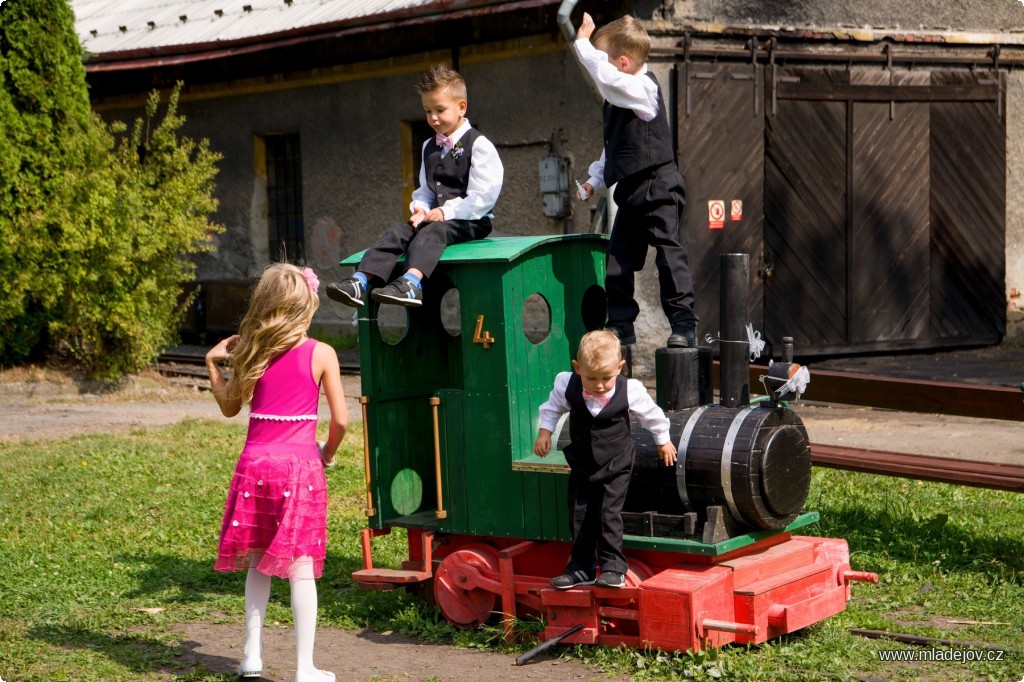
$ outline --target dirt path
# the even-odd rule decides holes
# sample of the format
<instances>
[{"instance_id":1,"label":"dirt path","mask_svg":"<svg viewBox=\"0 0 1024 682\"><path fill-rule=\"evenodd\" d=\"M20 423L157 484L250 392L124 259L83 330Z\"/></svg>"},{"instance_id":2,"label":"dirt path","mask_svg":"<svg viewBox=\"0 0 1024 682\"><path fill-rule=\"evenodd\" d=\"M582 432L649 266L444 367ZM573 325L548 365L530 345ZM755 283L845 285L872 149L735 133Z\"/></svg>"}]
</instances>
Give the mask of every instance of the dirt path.
<instances>
[{"instance_id":1,"label":"dirt path","mask_svg":"<svg viewBox=\"0 0 1024 682\"><path fill-rule=\"evenodd\" d=\"M173 424L187 418L224 419L210 394L184 382L177 382L155 375L136 378L129 385L114 393L96 394L62 376L49 373L33 376L8 372L0 373L0 441L57 439L92 433L108 433L135 428L150 428ZM941 415L908 413L854 406L832 405L804 402L794 406L807 428L811 442L947 457L961 457L1024 465L1024 426L1019 422L977 419ZM343 380L351 421L360 419L360 385L358 376L344 376ZM328 414L325 401L321 400L321 415L326 418Z\"/></svg>"},{"instance_id":2,"label":"dirt path","mask_svg":"<svg viewBox=\"0 0 1024 682\"><path fill-rule=\"evenodd\" d=\"M516 666L514 656L424 643L398 635L378 633L369 630L349 631L321 627L317 632L315 662L317 666L335 673L339 682L421 682L433 678L447 682L484 682L494 680L545 682L560 682L580 680L610 682L627 678L607 674L579 663L561 660L546 651L522 666ZM235 672L241 657L242 626L192 622L178 629L185 652L184 665L198 663L216 672ZM264 634L264 661L263 680L286 681L294 677L294 636L291 627L267 627Z\"/></svg>"}]
</instances>

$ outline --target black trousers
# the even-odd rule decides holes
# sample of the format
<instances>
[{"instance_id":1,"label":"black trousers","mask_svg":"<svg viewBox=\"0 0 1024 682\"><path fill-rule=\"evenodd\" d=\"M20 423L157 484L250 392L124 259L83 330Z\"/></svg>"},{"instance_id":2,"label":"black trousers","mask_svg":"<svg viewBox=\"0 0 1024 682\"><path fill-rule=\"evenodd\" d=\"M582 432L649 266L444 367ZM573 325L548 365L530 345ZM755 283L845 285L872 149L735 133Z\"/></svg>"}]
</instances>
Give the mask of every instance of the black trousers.
<instances>
[{"instance_id":1,"label":"black trousers","mask_svg":"<svg viewBox=\"0 0 1024 682\"><path fill-rule=\"evenodd\" d=\"M423 272L425 277L430 277L447 245L485 238L491 232L492 226L489 217L478 220L459 220L424 222L414 229L408 222L394 225L384 232L364 254L357 269L385 281L392 277L397 262L401 255L406 254L406 269L415 268Z\"/></svg>"},{"instance_id":2,"label":"black trousers","mask_svg":"<svg viewBox=\"0 0 1024 682\"><path fill-rule=\"evenodd\" d=\"M608 323L630 328L640 312L634 296L634 274L644 268L648 246L655 249L662 308L674 331L695 325L697 318L694 308L694 289L689 269L687 252L680 242L680 228L685 202L685 191L682 179L674 163L668 163L644 173L637 174L620 180L614 192L617 211L607 251L605 286L608 298Z\"/></svg>"},{"instance_id":3,"label":"black trousers","mask_svg":"<svg viewBox=\"0 0 1024 682\"><path fill-rule=\"evenodd\" d=\"M623 552L623 525L621 513L625 501L632 469L625 469L599 481L592 481L585 471L578 472L576 467L570 471L568 487L568 499L570 526L573 539L573 544L566 572L571 572L578 569L591 572L595 563L595 548L597 563L602 572L612 571L625 574L628 569L628 563Z\"/></svg>"}]
</instances>

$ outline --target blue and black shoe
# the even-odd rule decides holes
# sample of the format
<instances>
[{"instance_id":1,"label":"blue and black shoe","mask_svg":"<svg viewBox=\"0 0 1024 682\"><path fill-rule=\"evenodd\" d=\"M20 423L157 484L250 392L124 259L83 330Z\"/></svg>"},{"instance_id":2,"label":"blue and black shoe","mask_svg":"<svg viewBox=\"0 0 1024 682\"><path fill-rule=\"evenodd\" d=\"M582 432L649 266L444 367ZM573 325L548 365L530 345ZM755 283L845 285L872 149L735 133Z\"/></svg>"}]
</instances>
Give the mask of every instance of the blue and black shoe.
<instances>
[{"instance_id":1,"label":"blue and black shoe","mask_svg":"<svg viewBox=\"0 0 1024 682\"><path fill-rule=\"evenodd\" d=\"M374 300L383 304L391 304L409 307L418 307L422 305L422 289L402 276L383 287L373 290L371 295Z\"/></svg>"},{"instance_id":2,"label":"blue and black shoe","mask_svg":"<svg viewBox=\"0 0 1024 682\"><path fill-rule=\"evenodd\" d=\"M554 587L561 590L569 589L575 587L595 584L595 575L581 569L577 569L551 579L550 584Z\"/></svg>"},{"instance_id":3,"label":"blue and black shoe","mask_svg":"<svg viewBox=\"0 0 1024 682\"><path fill-rule=\"evenodd\" d=\"M365 288L361 280L355 277L350 277L336 283L329 284L326 289L327 296L331 299L352 307L362 307L364 303Z\"/></svg>"},{"instance_id":4,"label":"blue and black shoe","mask_svg":"<svg viewBox=\"0 0 1024 682\"><path fill-rule=\"evenodd\" d=\"M624 587L626 583L624 574L612 571L603 571L600 577L595 581L595 585L599 587L620 588Z\"/></svg>"}]
</instances>

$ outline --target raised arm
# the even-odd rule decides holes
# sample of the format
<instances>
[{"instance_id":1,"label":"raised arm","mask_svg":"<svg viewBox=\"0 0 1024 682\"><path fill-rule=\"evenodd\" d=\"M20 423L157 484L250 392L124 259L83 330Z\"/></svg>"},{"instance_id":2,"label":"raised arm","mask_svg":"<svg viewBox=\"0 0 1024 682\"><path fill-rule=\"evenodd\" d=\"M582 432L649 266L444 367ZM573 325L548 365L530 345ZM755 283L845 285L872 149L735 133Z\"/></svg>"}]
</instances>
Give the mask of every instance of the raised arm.
<instances>
[{"instance_id":1,"label":"raised arm","mask_svg":"<svg viewBox=\"0 0 1024 682\"><path fill-rule=\"evenodd\" d=\"M230 359L232 352L237 345L240 337L236 334L221 341L208 352L205 359L210 378L212 392L224 416L232 417L238 414L242 407L241 398L234 389L234 384L230 385L224 377L223 372L219 364Z\"/></svg>"}]
</instances>

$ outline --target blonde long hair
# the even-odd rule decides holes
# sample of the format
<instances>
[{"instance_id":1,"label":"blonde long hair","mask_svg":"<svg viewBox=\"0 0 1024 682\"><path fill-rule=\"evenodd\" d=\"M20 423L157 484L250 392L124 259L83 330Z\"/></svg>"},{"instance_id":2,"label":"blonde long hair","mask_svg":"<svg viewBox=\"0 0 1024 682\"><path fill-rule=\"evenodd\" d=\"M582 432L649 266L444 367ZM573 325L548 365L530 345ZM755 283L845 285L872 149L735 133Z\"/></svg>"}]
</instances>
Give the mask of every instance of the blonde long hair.
<instances>
[{"instance_id":1,"label":"blonde long hair","mask_svg":"<svg viewBox=\"0 0 1024 682\"><path fill-rule=\"evenodd\" d=\"M228 388L242 399L242 404L250 403L256 382L263 375L272 359L281 353L296 346L306 332L319 305L319 299L299 268L290 264L280 263L268 266L253 291L248 309L240 324L238 344L232 355L234 374Z\"/></svg>"}]
</instances>

